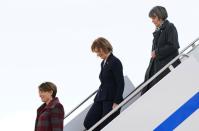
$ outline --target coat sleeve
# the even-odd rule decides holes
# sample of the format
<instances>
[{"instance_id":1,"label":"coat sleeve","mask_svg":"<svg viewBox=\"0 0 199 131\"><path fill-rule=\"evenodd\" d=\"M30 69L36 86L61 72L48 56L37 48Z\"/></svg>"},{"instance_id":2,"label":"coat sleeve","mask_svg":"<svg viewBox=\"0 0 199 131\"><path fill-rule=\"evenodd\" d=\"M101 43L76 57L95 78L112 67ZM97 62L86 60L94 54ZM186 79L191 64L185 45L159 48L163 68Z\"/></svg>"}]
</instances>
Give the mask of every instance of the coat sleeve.
<instances>
[{"instance_id":1,"label":"coat sleeve","mask_svg":"<svg viewBox=\"0 0 199 131\"><path fill-rule=\"evenodd\" d=\"M112 68L113 69L113 73L116 83L116 94L114 99L114 103L115 103L119 104L123 99L124 83L123 68L121 62L119 60L115 60L117 61L114 61L114 64Z\"/></svg>"},{"instance_id":2,"label":"coat sleeve","mask_svg":"<svg viewBox=\"0 0 199 131\"><path fill-rule=\"evenodd\" d=\"M62 105L57 105L51 110L50 119L52 130L53 131L63 131L63 127L64 115L64 110Z\"/></svg>"},{"instance_id":3,"label":"coat sleeve","mask_svg":"<svg viewBox=\"0 0 199 131\"><path fill-rule=\"evenodd\" d=\"M166 33L166 41L164 45L155 50L156 56L157 54L157 59L163 59L168 56L174 52L176 52L178 49L179 48L178 35L177 31L174 25L172 24L171 24Z\"/></svg>"}]
</instances>

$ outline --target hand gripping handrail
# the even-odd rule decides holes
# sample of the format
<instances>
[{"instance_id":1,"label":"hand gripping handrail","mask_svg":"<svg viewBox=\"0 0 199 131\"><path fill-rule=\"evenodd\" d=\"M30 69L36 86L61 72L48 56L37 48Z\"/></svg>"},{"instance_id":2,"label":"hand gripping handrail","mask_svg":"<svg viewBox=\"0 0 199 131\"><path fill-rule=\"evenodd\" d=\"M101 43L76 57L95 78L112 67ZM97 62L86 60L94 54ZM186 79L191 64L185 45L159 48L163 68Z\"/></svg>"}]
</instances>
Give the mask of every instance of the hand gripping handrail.
<instances>
[{"instance_id":1,"label":"hand gripping handrail","mask_svg":"<svg viewBox=\"0 0 199 131\"><path fill-rule=\"evenodd\" d=\"M95 91L85 99L78 105L67 114L64 118L65 119L69 116L82 105L94 95L95 95L98 90Z\"/></svg>"},{"instance_id":2,"label":"hand gripping handrail","mask_svg":"<svg viewBox=\"0 0 199 131\"><path fill-rule=\"evenodd\" d=\"M110 116L123 106L136 96L136 95L142 91L142 89L152 81L160 74L171 65L178 59L179 59L184 55L183 52L187 50L190 47L194 48L196 46L195 44L199 39L199 37L192 42L180 52L181 53L177 56L166 65L154 75L149 79L145 82L139 86L138 86L136 90L135 90L125 99L116 107L112 110L106 115L101 119L87 131L92 131L94 129L98 126Z\"/></svg>"}]
</instances>

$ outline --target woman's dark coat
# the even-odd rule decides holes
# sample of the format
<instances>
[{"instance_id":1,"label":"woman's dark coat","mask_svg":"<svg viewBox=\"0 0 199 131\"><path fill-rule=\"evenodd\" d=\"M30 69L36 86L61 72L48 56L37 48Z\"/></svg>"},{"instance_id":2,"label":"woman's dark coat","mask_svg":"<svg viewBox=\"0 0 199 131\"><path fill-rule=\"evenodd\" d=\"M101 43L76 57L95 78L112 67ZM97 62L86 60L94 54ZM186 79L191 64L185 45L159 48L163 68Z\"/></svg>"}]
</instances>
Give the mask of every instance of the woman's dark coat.
<instances>
[{"instance_id":1,"label":"woman's dark coat","mask_svg":"<svg viewBox=\"0 0 199 131\"><path fill-rule=\"evenodd\" d=\"M155 51L156 57L155 59L151 58L150 62L145 75L145 81L146 81L150 78L168 63L179 54L178 50L180 46L179 45L178 38L178 34L176 29L174 25L167 20L166 20L159 29L156 30L153 34L154 38L153 40L152 51ZM163 72L147 86L144 88L142 94L146 92L147 91L160 80L167 74L169 73L169 70L167 69ZM180 63L178 59L173 65L175 67Z\"/></svg>"},{"instance_id":2,"label":"woman's dark coat","mask_svg":"<svg viewBox=\"0 0 199 131\"><path fill-rule=\"evenodd\" d=\"M106 62L104 66L104 60L102 61L101 66L101 71L99 76L101 83L100 87L99 88L98 92L94 100L99 102L100 101L111 101L118 104L123 100L124 82L123 69L121 61L117 58L111 53L109 57L108 57Z\"/></svg>"}]
</instances>

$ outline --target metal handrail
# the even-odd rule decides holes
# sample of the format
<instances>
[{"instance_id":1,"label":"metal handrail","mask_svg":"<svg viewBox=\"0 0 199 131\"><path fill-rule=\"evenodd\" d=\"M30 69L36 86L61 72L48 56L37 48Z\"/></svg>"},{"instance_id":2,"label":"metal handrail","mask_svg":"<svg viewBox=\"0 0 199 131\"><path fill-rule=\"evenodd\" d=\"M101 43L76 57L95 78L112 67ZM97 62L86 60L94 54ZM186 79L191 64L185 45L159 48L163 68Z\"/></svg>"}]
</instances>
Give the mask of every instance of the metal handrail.
<instances>
[{"instance_id":1,"label":"metal handrail","mask_svg":"<svg viewBox=\"0 0 199 131\"><path fill-rule=\"evenodd\" d=\"M98 90L95 91L85 99L78 105L67 114L64 118L65 119L69 116L82 105L89 99L94 95L95 95Z\"/></svg>"},{"instance_id":2,"label":"metal handrail","mask_svg":"<svg viewBox=\"0 0 199 131\"><path fill-rule=\"evenodd\" d=\"M138 89L132 92L132 94L130 95L125 99L116 107L112 110L106 115L101 119L94 125L87 131L92 131L94 129L98 126L110 116L123 106L126 104L132 99L139 93L143 90L143 88L147 85L152 81L160 74L171 65L177 60L184 55L183 52L187 50L190 47L194 48L196 46L195 44L199 39L199 37L192 42L180 52L181 53L177 56L166 65L154 75L149 79L148 80L138 87L137 87Z\"/></svg>"}]
</instances>

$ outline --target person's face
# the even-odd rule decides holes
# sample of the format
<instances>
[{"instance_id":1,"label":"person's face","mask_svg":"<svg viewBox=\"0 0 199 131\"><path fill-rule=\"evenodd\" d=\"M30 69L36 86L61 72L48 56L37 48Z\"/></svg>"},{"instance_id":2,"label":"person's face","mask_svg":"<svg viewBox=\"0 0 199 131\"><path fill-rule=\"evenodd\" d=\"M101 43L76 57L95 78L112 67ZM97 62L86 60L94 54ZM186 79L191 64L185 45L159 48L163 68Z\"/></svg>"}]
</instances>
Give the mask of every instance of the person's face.
<instances>
[{"instance_id":1,"label":"person's face","mask_svg":"<svg viewBox=\"0 0 199 131\"><path fill-rule=\"evenodd\" d=\"M153 22L156 27L160 27L162 20L160 19L156 16L155 17L151 17L152 21L152 24Z\"/></svg>"},{"instance_id":2,"label":"person's face","mask_svg":"<svg viewBox=\"0 0 199 131\"><path fill-rule=\"evenodd\" d=\"M101 48L97 49L99 48L95 48L94 51L97 55L99 57L104 60L105 58L106 60L107 55Z\"/></svg>"},{"instance_id":3,"label":"person's face","mask_svg":"<svg viewBox=\"0 0 199 131\"><path fill-rule=\"evenodd\" d=\"M43 103L44 102L46 103L49 102L52 98L53 91L40 91L39 89L39 95Z\"/></svg>"}]
</instances>

